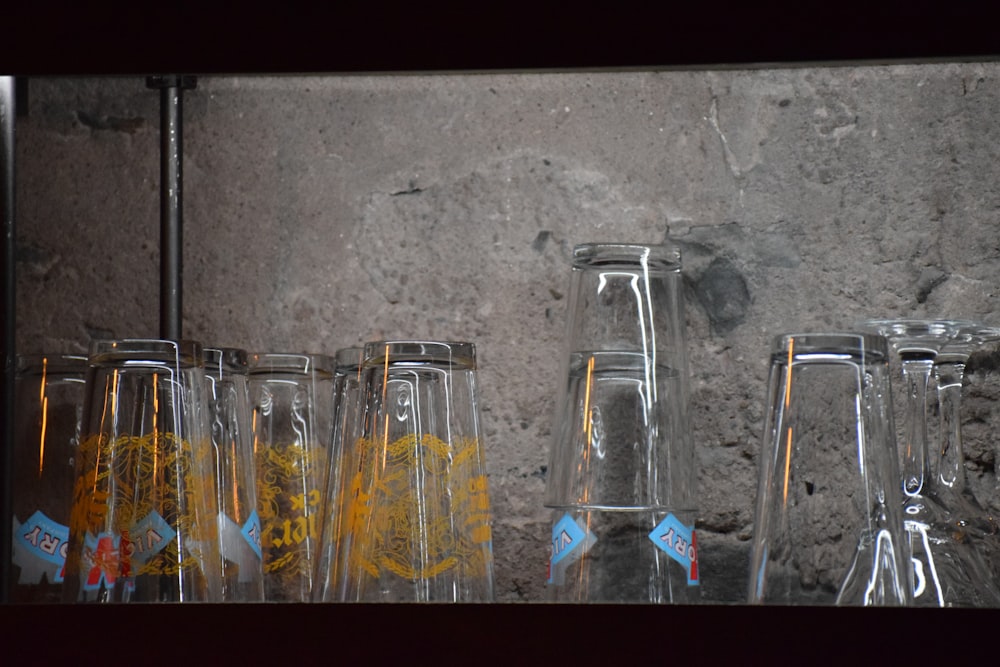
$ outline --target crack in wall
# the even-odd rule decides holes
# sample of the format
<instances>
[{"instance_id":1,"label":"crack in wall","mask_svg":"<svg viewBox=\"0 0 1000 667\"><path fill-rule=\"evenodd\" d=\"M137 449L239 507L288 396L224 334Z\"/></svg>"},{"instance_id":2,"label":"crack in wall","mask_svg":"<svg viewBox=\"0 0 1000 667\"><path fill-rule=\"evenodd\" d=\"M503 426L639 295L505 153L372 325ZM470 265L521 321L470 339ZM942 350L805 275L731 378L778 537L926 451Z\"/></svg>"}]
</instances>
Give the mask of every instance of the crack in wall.
<instances>
[{"instance_id":1,"label":"crack in wall","mask_svg":"<svg viewBox=\"0 0 1000 667\"><path fill-rule=\"evenodd\" d=\"M738 203L741 209L744 207L744 189L742 183L744 180L744 173L742 169L739 165L735 155L731 149L727 138L720 125L718 114L718 97L713 94L709 114L705 119L708 121L719 137L727 167L734 178L738 189Z\"/></svg>"}]
</instances>

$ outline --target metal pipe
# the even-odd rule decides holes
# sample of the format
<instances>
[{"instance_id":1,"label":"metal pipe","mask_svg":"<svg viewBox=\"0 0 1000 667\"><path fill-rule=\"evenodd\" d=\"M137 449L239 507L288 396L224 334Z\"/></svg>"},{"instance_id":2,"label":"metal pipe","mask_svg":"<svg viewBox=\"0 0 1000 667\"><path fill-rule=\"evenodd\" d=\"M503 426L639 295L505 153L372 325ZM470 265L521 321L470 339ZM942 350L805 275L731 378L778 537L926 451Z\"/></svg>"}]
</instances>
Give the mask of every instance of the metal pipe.
<instances>
[{"instance_id":1,"label":"metal pipe","mask_svg":"<svg viewBox=\"0 0 1000 667\"><path fill-rule=\"evenodd\" d=\"M178 341L182 336L182 304L183 194L182 190L183 180L183 89L195 87L194 78L181 76L154 76L147 79L147 87L160 89L160 178L160 338Z\"/></svg>"},{"instance_id":2,"label":"metal pipe","mask_svg":"<svg viewBox=\"0 0 1000 667\"><path fill-rule=\"evenodd\" d=\"M11 570L12 538L12 472L14 437L14 400L16 357L15 334L16 303L15 246L15 135L16 101L14 76L0 76L0 207L3 220L4 238L2 290L4 303L4 313L2 342L3 368L2 409L2 438L0 442L0 604L10 601L9 583Z\"/></svg>"}]
</instances>

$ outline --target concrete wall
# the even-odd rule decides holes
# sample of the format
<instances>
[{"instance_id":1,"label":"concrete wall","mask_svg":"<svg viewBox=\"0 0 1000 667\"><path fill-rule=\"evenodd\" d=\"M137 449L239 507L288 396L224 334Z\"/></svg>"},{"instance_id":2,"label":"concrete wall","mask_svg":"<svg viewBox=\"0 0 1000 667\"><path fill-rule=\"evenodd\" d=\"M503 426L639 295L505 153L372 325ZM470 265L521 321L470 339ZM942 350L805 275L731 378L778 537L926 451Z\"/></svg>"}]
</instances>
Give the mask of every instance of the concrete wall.
<instances>
[{"instance_id":1,"label":"concrete wall","mask_svg":"<svg viewBox=\"0 0 1000 667\"><path fill-rule=\"evenodd\" d=\"M415 337L470 340L478 345L483 431L492 498L499 601L542 601L550 538L547 512L542 506L572 245L590 241L677 242L684 252L694 429L700 473L698 526L704 600L735 603L744 600L770 337L783 331L844 329L863 316L959 316L1000 321L1000 113L1000 65L972 63L709 71L274 77L201 77L184 98L184 335L207 343L251 349L327 352L380 337ZM31 79L28 115L17 124L18 267L17 342L20 351L83 351L92 337L145 337L158 333L159 98L140 78ZM970 480L986 503L993 498L993 356L983 355L971 370L967 452Z\"/></svg>"}]
</instances>

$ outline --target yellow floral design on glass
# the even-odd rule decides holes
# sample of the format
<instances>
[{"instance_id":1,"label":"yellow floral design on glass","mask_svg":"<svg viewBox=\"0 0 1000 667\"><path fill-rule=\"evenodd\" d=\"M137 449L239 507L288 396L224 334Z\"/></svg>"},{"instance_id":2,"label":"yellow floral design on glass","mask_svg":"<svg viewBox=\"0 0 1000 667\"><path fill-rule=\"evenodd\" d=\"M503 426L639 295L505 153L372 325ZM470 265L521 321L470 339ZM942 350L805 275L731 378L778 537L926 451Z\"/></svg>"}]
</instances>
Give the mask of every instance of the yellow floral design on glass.
<instances>
[{"instance_id":1,"label":"yellow floral design on glass","mask_svg":"<svg viewBox=\"0 0 1000 667\"><path fill-rule=\"evenodd\" d=\"M406 580L429 579L458 567L473 576L486 573L488 549L483 548L491 542L488 484L484 475L479 474L478 443L477 439L460 439L451 445L436 436L408 434L379 449L370 440L360 439L355 446L361 461L369 461L384 453L383 465L377 467L362 464L352 479L346 495L349 533L360 541L351 552L351 569L365 571L377 578L384 569Z\"/></svg>"},{"instance_id":2,"label":"yellow floral design on glass","mask_svg":"<svg viewBox=\"0 0 1000 667\"><path fill-rule=\"evenodd\" d=\"M112 439L105 435L94 435L82 441L79 448L82 474L75 482L69 528L75 533L95 535L111 533L128 541L135 524L155 512L166 521L175 532L184 536L185 553L181 555L176 539L130 574L176 574L184 570L197 570L214 545L214 536L209 525L202 527L197 516L195 499L214 493L214 479L206 471L212 470L204 461L206 447L196 447L171 432L157 432L139 436L127 435ZM107 461L114 461L114 467L108 466Z\"/></svg>"}]
</instances>

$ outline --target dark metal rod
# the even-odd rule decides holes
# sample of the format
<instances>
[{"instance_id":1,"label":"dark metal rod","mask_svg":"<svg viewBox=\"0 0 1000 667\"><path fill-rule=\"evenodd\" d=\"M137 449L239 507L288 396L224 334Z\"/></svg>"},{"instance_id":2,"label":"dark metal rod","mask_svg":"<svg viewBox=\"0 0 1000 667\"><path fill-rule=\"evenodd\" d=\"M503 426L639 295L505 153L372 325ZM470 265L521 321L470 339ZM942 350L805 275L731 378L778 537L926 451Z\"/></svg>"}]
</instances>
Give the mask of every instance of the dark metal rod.
<instances>
[{"instance_id":1,"label":"dark metal rod","mask_svg":"<svg viewBox=\"0 0 1000 667\"><path fill-rule=\"evenodd\" d=\"M172 85L164 85L160 92L161 131L160 140L161 159L160 244L160 338L177 340L181 339L182 298L182 104L182 94L175 80Z\"/></svg>"},{"instance_id":2,"label":"dark metal rod","mask_svg":"<svg viewBox=\"0 0 1000 667\"><path fill-rule=\"evenodd\" d=\"M12 466L14 439L14 401L16 361L15 328L16 307L15 244L15 135L16 101L14 77L0 75L0 208L2 212L4 235L4 253L2 286L4 309L2 352L3 356L2 425L3 433L0 442L0 603L9 603L12 544Z\"/></svg>"},{"instance_id":3,"label":"dark metal rod","mask_svg":"<svg viewBox=\"0 0 1000 667\"><path fill-rule=\"evenodd\" d=\"M147 87L160 89L160 178L160 338L179 341L182 333L182 288L183 174L183 90L193 88L196 78L188 76L154 76L147 79Z\"/></svg>"}]
</instances>

